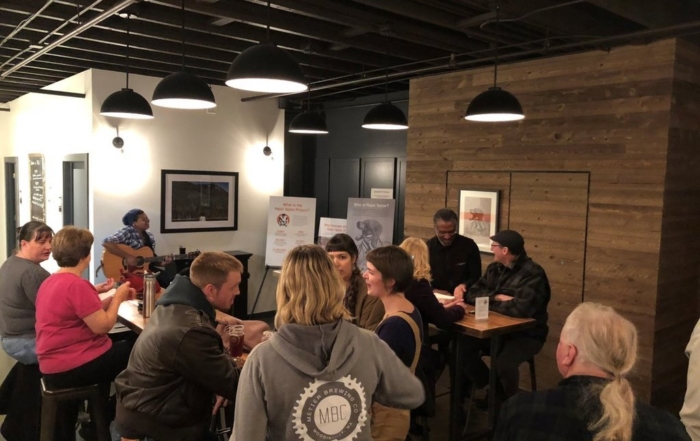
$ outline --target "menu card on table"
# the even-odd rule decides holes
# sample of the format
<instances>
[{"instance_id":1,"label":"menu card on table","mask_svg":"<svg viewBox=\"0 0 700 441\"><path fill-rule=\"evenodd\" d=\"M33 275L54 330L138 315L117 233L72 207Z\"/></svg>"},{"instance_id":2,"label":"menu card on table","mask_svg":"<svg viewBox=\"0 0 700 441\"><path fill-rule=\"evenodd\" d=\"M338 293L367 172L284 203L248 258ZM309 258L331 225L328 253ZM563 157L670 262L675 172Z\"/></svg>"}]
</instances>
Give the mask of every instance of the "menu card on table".
<instances>
[{"instance_id":1,"label":"menu card on table","mask_svg":"<svg viewBox=\"0 0 700 441\"><path fill-rule=\"evenodd\" d=\"M477 297L475 300L475 320L488 320L489 306L489 297Z\"/></svg>"}]
</instances>

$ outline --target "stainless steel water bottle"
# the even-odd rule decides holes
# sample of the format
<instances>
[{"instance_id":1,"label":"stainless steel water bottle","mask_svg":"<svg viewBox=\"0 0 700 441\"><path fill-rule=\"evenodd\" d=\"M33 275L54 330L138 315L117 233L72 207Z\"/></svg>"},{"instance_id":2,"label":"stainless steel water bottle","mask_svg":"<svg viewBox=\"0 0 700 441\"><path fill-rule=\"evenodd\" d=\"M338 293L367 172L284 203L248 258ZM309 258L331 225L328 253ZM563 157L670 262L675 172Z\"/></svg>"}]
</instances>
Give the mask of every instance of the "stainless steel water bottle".
<instances>
[{"instance_id":1,"label":"stainless steel water bottle","mask_svg":"<svg viewBox=\"0 0 700 441\"><path fill-rule=\"evenodd\" d=\"M143 318L149 318L152 312L155 308L156 277L152 274L144 274L143 295Z\"/></svg>"}]
</instances>

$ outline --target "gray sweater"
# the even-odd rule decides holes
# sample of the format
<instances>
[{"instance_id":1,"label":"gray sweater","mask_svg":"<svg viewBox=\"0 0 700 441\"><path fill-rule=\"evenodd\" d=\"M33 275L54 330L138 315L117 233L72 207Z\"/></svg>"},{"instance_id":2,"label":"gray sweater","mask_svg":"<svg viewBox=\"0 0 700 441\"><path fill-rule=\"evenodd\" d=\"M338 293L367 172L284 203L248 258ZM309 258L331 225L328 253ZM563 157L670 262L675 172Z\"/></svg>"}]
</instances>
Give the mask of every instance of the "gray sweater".
<instances>
[{"instance_id":1,"label":"gray sweater","mask_svg":"<svg viewBox=\"0 0 700 441\"><path fill-rule=\"evenodd\" d=\"M35 305L38 289L43 282L51 274L38 264L32 261L12 255L0 266L0 337L15 337L30 338L35 337L35 316L36 310Z\"/></svg>"},{"instance_id":2,"label":"gray sweater","mask_svg":"<svg viewBox=\"0 0 700 441\"><path fill-rule=\"evenodd\" d=\"M230 441L297 440L309 441L344 440L371 441L370 419L372 400L395 408L415 408L424 402L424 391L421 383L398 358L389 347L373 333L341 320L337 322L319 326L285 325L267 342L259 345L252 351L245 364L239 382L235 407L234 427Z\"/></svg>"}]
</instances>

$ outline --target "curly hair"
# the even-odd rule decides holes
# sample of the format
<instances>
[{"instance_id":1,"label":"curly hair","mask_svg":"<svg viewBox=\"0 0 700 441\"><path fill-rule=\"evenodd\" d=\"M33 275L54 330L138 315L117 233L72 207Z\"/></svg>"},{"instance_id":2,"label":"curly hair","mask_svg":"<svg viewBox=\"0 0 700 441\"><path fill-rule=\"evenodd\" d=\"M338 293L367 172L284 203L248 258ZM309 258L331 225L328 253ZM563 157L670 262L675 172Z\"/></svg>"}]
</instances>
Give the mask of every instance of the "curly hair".
<instances>
[{"instance_id":1,"label":"curly hair","mask_svg":"<svg viewBox=\"0 0 700 441\"><path fill-rule=\"evenodd\" d=\"M426 242L420 238L410 237L404 240L400 245L400 248L404 249L412 258L414 267L413 277L417 280L425 279L431 281L432 280L431 273L431 269L429 261L429 251Z\"/></svg>"}]
</instances>

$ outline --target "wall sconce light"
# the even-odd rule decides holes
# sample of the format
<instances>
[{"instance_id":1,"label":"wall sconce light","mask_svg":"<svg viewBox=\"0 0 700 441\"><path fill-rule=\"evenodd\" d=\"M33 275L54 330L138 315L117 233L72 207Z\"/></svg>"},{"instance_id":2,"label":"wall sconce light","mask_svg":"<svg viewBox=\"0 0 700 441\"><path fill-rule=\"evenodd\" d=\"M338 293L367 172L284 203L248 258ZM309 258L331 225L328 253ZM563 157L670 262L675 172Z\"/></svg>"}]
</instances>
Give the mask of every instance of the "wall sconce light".
<instances>
[{"instance_id":1,"label":"wall sconce light","mask_svg":"<svg viewBox=\"0 0 700 441\"><path fill-rule=\"evenodd\" d=\"M268 135L266 135L266 144L263 149L263 152L264 156L269 157L272 159L274 159L275 158L270 156L272 155L272 150L270 146L269 148L269 144Z\"/></svg>"}]
</instances>

